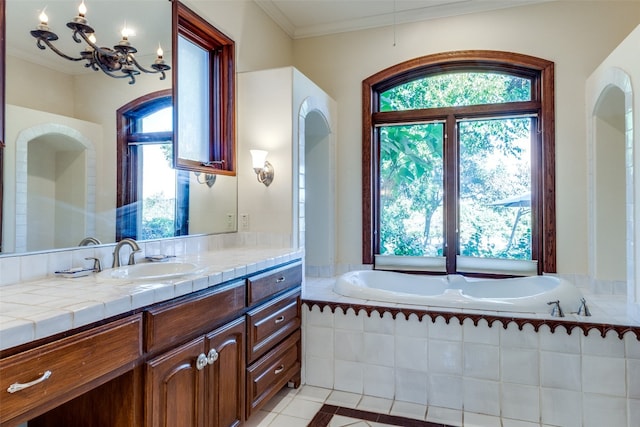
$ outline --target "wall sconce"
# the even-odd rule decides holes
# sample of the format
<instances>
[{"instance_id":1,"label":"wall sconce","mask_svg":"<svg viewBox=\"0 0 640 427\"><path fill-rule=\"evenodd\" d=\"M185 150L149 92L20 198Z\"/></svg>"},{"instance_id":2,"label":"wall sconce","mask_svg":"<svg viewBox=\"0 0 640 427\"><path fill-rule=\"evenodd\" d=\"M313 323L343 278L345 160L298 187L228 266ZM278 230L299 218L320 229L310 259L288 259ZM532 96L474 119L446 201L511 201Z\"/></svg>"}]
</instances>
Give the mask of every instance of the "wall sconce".
<instances>
[{"instance_id":1,"label":"wall sconce","mask_svg":"<svg viewBox=\"0 0 640 427\"><path fill-rule=\"evenodd\" d=\"M253 168L257 176L257 180L262 183L266 186L269 186L273 180L274 176L274 171L273 167L266 159L268 152L263 150L250 150L251 155L252 159Z\"/></svg>"},{"instance_id":2,"label":"wall sconce","mask_svg":"<svg viewBox=\"0 0 640 427\"><path fill-rule=\"evenodd\" d=\"M206 184L210 189L215 183L217 178L217 174L211 174L205 173L204 176L204 181L201 181L200 177L201 173L199 172L194 172L195 178L196 176L196 181L200 184Z\"/></svg>"}]
</instances>

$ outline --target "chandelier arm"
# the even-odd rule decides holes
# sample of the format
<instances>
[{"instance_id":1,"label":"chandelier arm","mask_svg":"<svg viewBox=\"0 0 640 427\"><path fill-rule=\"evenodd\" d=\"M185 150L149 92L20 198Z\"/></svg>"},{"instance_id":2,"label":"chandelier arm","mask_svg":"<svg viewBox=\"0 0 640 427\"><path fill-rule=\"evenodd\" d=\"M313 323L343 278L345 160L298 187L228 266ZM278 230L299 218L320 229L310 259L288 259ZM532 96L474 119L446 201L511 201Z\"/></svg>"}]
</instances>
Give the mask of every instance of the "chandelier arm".
<instances>
[{"instance_id":1,"label":"chandelier arm","mask_svg":"<svg viewBox=\"0 0 640 427\"><path fill-rule=\"evenodd\" d=\"M133 55L128 55L127 58L130 62L134 64L139 70L145 73L155 74L163 71L159 70L150 70L145 68L140 64L138 62Z\"/></svg>"},{"instance_id":2,"label":"chandelier arm","mask_svg":"<svg viewBox=\"0 0 640 427\"><path fill-rule=\"evenodd\" d=\"M170 67L163 64L157 65L155 66L162 67L157 69L152 65L153 70L147 69L140 64L138 62L133 55L129 55L128 58L138 69L145 73L154 74L160 74L159 80L166 80L166 75L165 71L170 69Z\"/></svg>"},{"instance_id":3,"label":"chandelier arm","mask_svg":"<svg viewBox=\"0 0 640 427\"><path fill-rule=\"evenodd\" d=\"M132 80L128 83L131 84L135 83L135 76L129 73L115 74L111 71L103 64L99 61L95 61L94 64L96 64L100 70L104 72L106 74L111 77L120 79L121 78L129 78Z\"/></svg>"},{"instance_id":4,"label":"chandelier arm","mask_svg":"<svg viewBox=\"0 0 640 427\"><path fill-rule=\"evenodd\" d=\"M43 47L42 45L42 41L43 42L54 52L58 55L68 60L75 61L80 61L86 59L83 57L72 57L67 55L61 51L57 48L50 42L46 39L42 38L38 38L37 41L37 46L41 49L45 49L44 45Z\"/></svg>"},{"instance_id":5,"label":"chandelier arm","mask_svg":"<svg viewBox=\"0 0 640 427\"><path fill-rule=\"evenodd\" d=\"M121 58L121 54L119 52L104 48L99 46L92 42L85 32L78 29L73 31L73 38L77 43L81 43L81 40L78 39L76 35L79 34L84 41L93 49L93 54L94 56L98 53L105 56L116 56L120 62Z\"/></svg>"}]
</instances>

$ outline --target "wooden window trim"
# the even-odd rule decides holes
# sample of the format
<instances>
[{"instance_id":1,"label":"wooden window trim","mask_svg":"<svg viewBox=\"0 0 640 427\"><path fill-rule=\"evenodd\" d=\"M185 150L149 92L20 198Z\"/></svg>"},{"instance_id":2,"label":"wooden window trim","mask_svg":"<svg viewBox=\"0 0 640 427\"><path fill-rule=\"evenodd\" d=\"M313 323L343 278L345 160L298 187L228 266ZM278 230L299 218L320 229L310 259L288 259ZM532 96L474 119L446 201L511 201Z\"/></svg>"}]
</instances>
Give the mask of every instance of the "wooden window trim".
<instances>
[{"instance_id":1,"label":"wooden window trim","mask_svg":"<svg viewBox=\"0 0 640 427\"><path fill-rule=\"evenodd\" d=\"M236 175L235 135L236 131L235 104L235 42L179 1L173 1L173 21L174 33L172 48L174 53L173 64L174 130L174 163L176 168L186 170L225 175ZM209 138L208 142L210 158L202 161L196 161L179 157L178 126L177 102L179 93L178 76L179 70L177 58L179 36L182 36L210 53L210 81L209 106L211 114L209 122ZM223 161L223 164L202 165L204 161L216 162Z\"/></svg>"},{"instance_id":2,"label":"wooden window trim","mask_svg":"<svg viewBox=\"0 0 640 427\"><path fill-rule=\"evenodd\" d=\"M378 177L379 149L376 139L375 124L384 117L385 123L404 121L420 111L378 112L379 94L385 90L429 73L443 73L466 70L480 66L487 71L500 71L523 76L540 76L533 79L532 102L514 103L514 109L531 110L532 105L537 105L541 135L541 153L533 153L531 170L541 172L533 181L532 204L536 204L538 214L531 218L539 230L532 243L532 255L538 262L538 274L556 272L555 172L554 63L540 58L511 52L480 50L470 50L440 53L417 58L392 66L365 79L362 84L362 101L363 109L362 132L362 258L364 264L374 264L374 257L377 252L379 239L379 195L375 183ZM441 116L446 117L455 112L457 107L439 108ZM491 104L473 107L485 111L487 116L491 115ZM448 203L445 199L445 210Z\"/></svg>"}]
</instances>

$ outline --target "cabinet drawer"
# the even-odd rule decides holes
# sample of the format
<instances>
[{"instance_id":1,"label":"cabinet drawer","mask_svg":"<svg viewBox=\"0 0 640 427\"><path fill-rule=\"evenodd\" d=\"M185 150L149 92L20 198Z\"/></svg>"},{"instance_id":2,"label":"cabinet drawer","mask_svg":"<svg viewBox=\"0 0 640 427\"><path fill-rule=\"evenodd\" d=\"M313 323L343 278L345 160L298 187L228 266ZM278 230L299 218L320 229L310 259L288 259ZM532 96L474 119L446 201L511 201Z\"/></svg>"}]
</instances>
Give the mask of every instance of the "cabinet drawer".
<instances>
[{"instance_id":1,"label":"cabinet drawer","mask_svg":"<svg viewBox=\"0 0 640 427\"><path fill-rule=\"evenodd\" d=\"M301 323L300 306L300 288L296 289L258 308L248 312L249 323L248 336L248 359L250 363L257 359L268 350L292 332L300 327Z\"/></svg>"},{"instance_id":2,"label":"cabinet drawer","mask_svg":"<svg viewBox=\"0 0 640 427\"><path fill-rule=\"evenodd\" d=\"M140 314L109 323L1 360L0 365L0 424L21 416L31 418L74 398L87 391L133 368L141 356L142 338L142 318ZM16 388L16 384L27 384L32 381L33 385L10 393L9 388Z\"/></svg>"},{"instance_id":3,"label":"cabinet drawer","mask_svg":"<svg viewBox=\"0 0 640 427\"><path fill-rule=\"evenodd\" d=\"M299 382L301 366L300 356L301 354L301 334L299 329L275 348L248 368L246 377L247 385L247 419L253 413L257 411L286 384L291 380Z\"/></svg>"},{"instance_id":4,"label":"cabinet drawer","mask_svg":"<svg viewBox=\"0 0 640 427\"><path fill-rule=\"evenodd\" d=\"M296 286L301 285L302 281L302 264L300 262L263 273L249 278L248 281L248 306L250 307L261 301L286 289Z\"/></svg>"},{"instance_id":5,"label":"cabinet drawer","mask_svg":"<svg viewBox=\"0 0 640 427\"><path fill-rule=\"evenodd\" d=\"M207 332L228 320L241 314L245 306L246 292L244 280L242 280L215 289L210 292L148 309L145 314L145 319L147 323L145 348L147 352L151 352L183 342L189 338Z\"/></svg>"}]
</instances>

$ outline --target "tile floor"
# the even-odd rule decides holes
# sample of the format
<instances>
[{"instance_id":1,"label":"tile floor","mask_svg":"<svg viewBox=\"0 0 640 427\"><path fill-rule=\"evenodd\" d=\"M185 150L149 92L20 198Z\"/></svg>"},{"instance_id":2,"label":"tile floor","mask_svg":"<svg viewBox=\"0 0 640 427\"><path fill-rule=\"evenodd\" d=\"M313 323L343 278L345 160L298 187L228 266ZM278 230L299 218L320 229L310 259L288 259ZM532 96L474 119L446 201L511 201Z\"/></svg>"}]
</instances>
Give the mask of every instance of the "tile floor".
<instances>
[{"instance_id":1,"label":"tile floor","mask_svg":"<svg viewBox=\"0 0 640 427\"><path fill-rule=\"evenodd\" d=\"M374 397L310 386L303 386L298 389L284 388L261 410L255 414L245 423L245 427L306 427L324 404L403 417L451 426L478 427L541 427L536 423L525 422L437 407L427 407L423 405ZM335 414L327 426L332 427L391 427L391 425L361 420Z\"/></svg>"}]
</instances>

